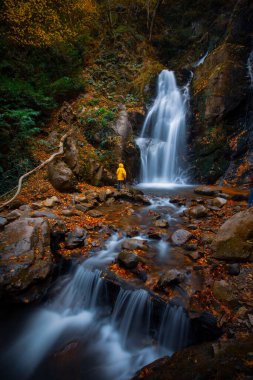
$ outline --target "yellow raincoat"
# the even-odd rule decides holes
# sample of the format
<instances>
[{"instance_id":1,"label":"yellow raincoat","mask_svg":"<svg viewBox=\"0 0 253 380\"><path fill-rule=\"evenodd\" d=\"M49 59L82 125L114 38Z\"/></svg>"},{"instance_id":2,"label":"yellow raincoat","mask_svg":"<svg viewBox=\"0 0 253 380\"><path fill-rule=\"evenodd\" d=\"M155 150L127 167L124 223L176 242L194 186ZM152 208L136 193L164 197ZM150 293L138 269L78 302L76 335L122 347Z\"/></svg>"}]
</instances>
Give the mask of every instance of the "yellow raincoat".
<instances>
[{"instance_id":1,"label":"yellow raincoat","mask_svg":"<svg viewBox=\"0 0 253 380\"><path fill-rule=\"evenodd\" d=\"M116 173L117 177L117 180L120 181L124 181L126 178L126 172L122 163L120 163Z\"/></svg>"}]
</instances>

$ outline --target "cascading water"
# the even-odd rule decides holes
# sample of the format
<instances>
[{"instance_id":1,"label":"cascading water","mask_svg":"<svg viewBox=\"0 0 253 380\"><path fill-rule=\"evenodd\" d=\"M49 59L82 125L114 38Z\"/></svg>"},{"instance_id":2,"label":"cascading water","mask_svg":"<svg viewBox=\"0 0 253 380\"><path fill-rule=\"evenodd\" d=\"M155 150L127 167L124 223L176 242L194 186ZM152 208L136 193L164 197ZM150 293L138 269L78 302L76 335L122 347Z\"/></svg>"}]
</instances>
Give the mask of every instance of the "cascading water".
<instances>
[{"instance_id":1,"label":"cascading water","mask_svg":"<svg viewBox=\"0 0 253 380\"><path fill-rule=\"evenodd\" d=\"M174 71L163 70L160 74L158 80L158 90L156 99L147 116L142 129L141 135L136 141L141 153L141 181L143 184L160 185L171 183L184 184L185 180L183 173L183 157L186 151L186 107L189 96L188 84L184 89L182 94L177 86Z\"/></svg>"},{"instance_id":2,"label":"cascading water","mask_svg":"<svg viewBox=\"0 0 253 380\"><path fill-rule=\"evenodd\" d=\"M168 312L166 307L159 331L151 334L151 324L153 312L153 305L147 291L141 289L132 291L123 289L119 291L113 310L108 311L111 307L107 297L107 291L106 282L97 267L112 261L120 249L123 239L119 239L117 235L113 235L107 243L106 248L85 261L82 265L78 265L72 278L63 286L58 296L46 306L37 311L29 321L24 332L12 346L5 358L5 365L8 365L8 369L3 378L13 380L17 377L21 380L31 379L41 380L45 378L49 380L58 378L54 372L48 372L48 360L53 357L54 352L66 346L70 342L80 341L83 348L81 378L88 380L127 380L140 368L164 354L171 354L175 348L181 347L187 344L186 336L188 327L187 323L180 323L188 318L181 307L171 307ZM159 343L162 348L151 343L154 335L159 338Z\"/></svg>"}]
</instances>

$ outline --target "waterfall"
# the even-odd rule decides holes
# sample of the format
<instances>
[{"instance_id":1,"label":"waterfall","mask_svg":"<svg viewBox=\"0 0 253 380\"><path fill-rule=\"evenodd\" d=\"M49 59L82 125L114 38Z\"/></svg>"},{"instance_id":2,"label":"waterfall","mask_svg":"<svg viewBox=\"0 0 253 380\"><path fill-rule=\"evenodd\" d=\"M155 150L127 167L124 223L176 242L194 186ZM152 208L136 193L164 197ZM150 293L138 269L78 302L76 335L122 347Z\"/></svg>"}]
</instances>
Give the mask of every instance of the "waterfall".
<instances>
[{"instance_id":1,"label":"waterfall","mask_svg":"<svg viewBox=\"0 0 253 380\"><path fill-rule=\"evenodd\" d=\"M159 74L157 95L154 103L148 113L142 129L141 135L136 141L141 153L141 182L145 184L161 184L175 183L182 184L186 181L183 175L183 159L186 149L186 106L189 96L188 86L185 87L182 94L177 86L174 72L166 70L164 70Z\"/></svg>"},{"instance_id":2,"label":"waterfall","mask_svg":"<svg viewBox=\"0 0 253 380\"><path fill-rule=\"evenodd\" d=\"M80 341L84 350L82 354L82 376L87 380L99 379L108 380L129 380L137 370L161 356L170 354L188 343L186 338L188 318L182 308L176 306L165 308L163 314L161 328L154 332L154 324L152 319L154 315L153 304L149 293L143 289L135 290L119 290L115 303L111 305L107 296L108 288L101 272L96 268L113 260L120 249L122 241L115 233L108 241L105 248L88 259L82 264L78 265L74 273L67 282L59 284L60 292L53 300L33 314L23 332L12 345L6 356L5 363L8 367L8 379L33 380L54 379L47 373L48 359L52 360L54 352L66 346L71 341ZM158 345L153 343L153 338L159 336Z\"/></svg>"}]
</instances>

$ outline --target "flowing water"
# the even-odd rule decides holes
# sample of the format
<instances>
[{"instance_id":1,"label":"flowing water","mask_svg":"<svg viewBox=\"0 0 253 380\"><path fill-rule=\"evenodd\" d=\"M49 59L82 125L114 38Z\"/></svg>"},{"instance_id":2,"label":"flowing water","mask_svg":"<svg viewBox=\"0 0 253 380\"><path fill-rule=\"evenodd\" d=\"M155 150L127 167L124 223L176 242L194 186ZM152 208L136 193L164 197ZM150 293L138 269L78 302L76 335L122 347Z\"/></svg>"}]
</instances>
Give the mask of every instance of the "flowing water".
<instances>
[{"instance_id":1,"label":"flowing water","mask_svg":"<svg viewBox=\"0 0 253 380\"><path fill-rule=\"evenodd\" d=\"M141 186L163 187L167 187L171 184L183 184L187 181L184 173L185 167L186 141L186 110L189 97L189 92L188 85L184 87L181 92L177 85L174 71L163 70L159 75L158 82L157 96L153 104L148 113L142 129L141 135L136 141L141 153Z\"/></svg>"},{"instance_id":2,"label":"flowing water","mask_svg":"<svg viewBox=\"0 0 253 380\"><path fill-rule=\"evenodd\" d=\"M129 379L138 369L165 354L169 355L177 349L181 348L188 344L188 318L181 307L169 306L163 310L160 323L151 329L154 312L154 307L149 293L142 289L128 290L120 289L113 304L109 301L107 285L99 269L114 260L121 247L124 238L120 238L115 233L107 242L106 247L76 267L74 273L69 275L69 279L58 283L59 294L45 306L36 311L28 321L26 327L20 336L14 342L5 355L4 360L7 369L2 378L13 380L17 378L21 380L29 379L38 380L62 378L56 368L51 365L56 352L65 352L64 347L79 341L80 346L78 350L81 357L80 372L77 378L81 380L101 379L120 380ZM71 379L65 374L67 380Z\"/></svg>"}]
</instances>

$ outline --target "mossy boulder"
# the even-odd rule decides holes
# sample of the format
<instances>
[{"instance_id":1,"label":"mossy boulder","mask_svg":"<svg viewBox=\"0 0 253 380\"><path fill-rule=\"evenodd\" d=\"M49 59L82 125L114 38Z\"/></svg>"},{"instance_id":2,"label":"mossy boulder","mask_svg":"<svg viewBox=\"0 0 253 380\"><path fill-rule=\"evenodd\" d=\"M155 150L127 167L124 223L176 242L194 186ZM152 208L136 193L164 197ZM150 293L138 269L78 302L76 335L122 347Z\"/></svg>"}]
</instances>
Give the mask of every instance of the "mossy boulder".
<instances>
[{"instance_id":1,"label":"mossy boulder","mask_svg":"<svg viewBox=\"0 0 253 380\"><path fill-rule=\"evenodd\" d=\"M217 234L217 235L212 244L213 253L213 257L217 259L225 260L230 261L235 261L248 260L253 258L253 207L245 211L240 212L236 214L231 218L226 221L221 227Z\"/></svg>"}]
</instances>

